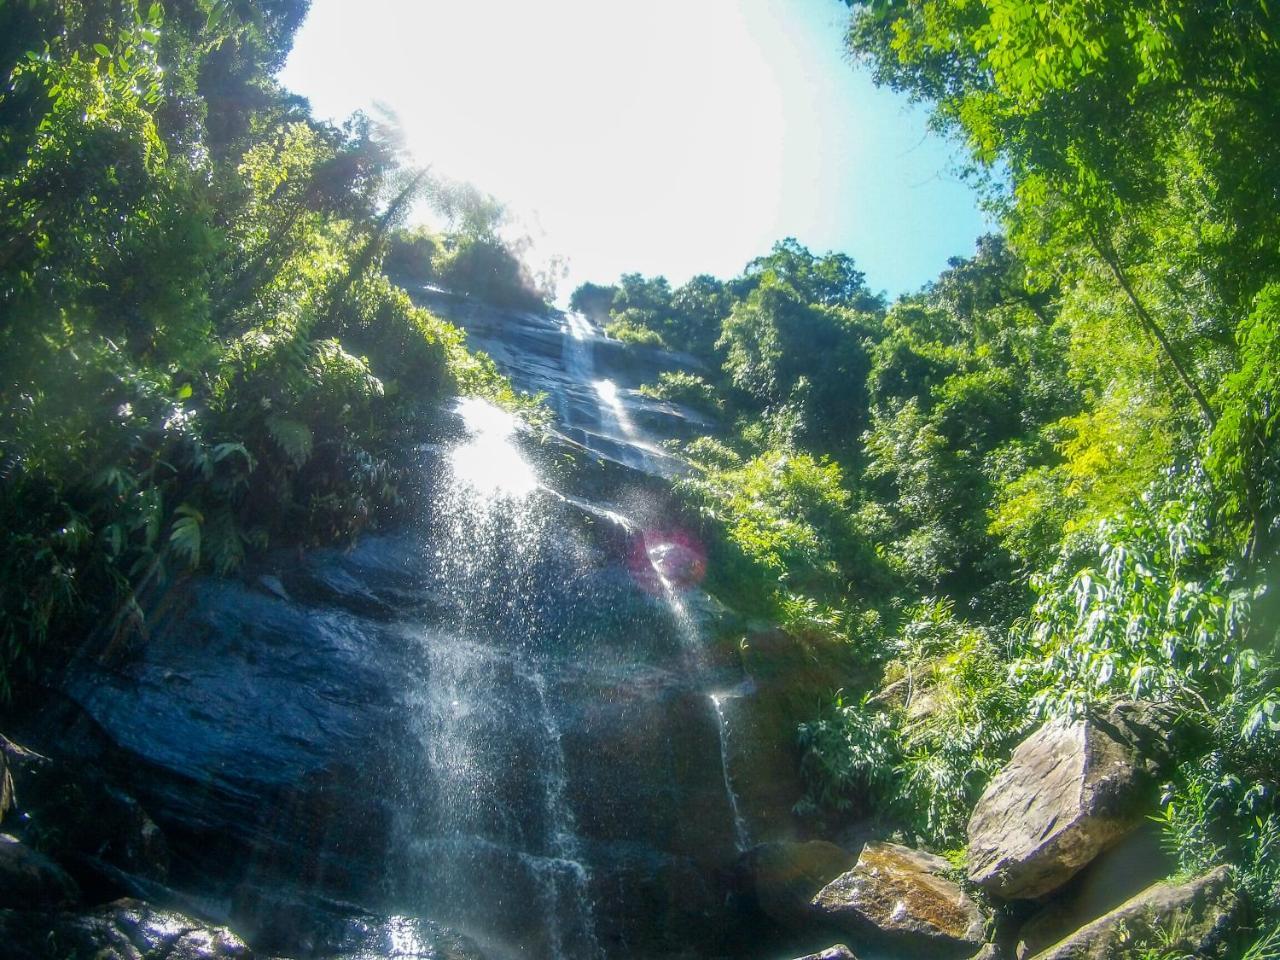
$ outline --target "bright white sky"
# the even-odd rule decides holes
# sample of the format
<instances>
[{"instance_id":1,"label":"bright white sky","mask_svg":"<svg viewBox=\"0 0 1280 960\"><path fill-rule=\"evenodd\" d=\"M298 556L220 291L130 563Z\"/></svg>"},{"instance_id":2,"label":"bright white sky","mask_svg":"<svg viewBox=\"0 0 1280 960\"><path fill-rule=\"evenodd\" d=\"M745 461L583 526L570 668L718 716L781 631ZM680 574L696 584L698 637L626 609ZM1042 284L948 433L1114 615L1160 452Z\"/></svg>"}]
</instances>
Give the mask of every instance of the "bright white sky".
<instances>
[{"instance_id":1,"label":"bright white sky","mask_svg":"<svg viewBox=\"0 0 1280 960\"><path fill-rule=\"evenodd\" d=\"M848 8L835 0L315 0L280 80L310 101L316 115L336 120L380 102L397 113L416 159L448 177L470 181L505 202L543 255L562 254L572 270L560 291L562 299L581 281L612 282L624 271L666 275L676 285L697 272L729 277L783 236L794 236L815 251L839 250L850 254L867 274L870 287L895 294L916 288L936 275L950 255L969 253L984 224L973 196L952 171L956 148L925 132L924 113L872 84L844 59L842 39Z\"/></svg>"}]
</instances>

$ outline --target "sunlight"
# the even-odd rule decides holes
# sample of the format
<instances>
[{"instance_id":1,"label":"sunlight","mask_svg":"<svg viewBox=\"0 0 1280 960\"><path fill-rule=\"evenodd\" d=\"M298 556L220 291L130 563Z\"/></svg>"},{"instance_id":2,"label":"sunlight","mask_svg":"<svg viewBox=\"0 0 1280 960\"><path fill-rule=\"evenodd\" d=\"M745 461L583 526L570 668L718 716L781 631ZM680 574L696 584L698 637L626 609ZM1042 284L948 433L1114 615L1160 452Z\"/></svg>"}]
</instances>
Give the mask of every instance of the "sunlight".
<instances>
[{"instance_id":1,"label":"sunlight","mask_svg":"<svg viewBox=\"0 0 1280 960\"><path fill-rule=\"evenodd\" d=\"M729 275L784 236L793 235L815 248L847 249L868 271L872 286L899 290L925 282L984 228L971 190L950 173L952 147L926 133L925 116L845 66L839 44L846 12L833 0L657 0L641 6L580 0L531 4L502 0L481 4L431 0L315 0L280 79L309 100L317 114L340 120L356 110L384 104L397 115L414 158L443 175L470 181L505 203L535 244L530 258L567 257L570 273L561 297L583 280L610 281L626 270L665 274L677 283L701 271Z\"/></svg>"},{"instance_id":2,"label":"sunlight","mask_svg":"<svg viewBox=\"0 0 1280 960\"><path fill-rule=\"evenodd\" d=\"M468 438L451 449L449 456L449 466L455 480L487 499L524 499L540 486L537 472L524 456L515 440L518 422L514 415L481 398L467 397L459 399L456 408L468 430Z\"/></svg>"},{"instance_id":3,"label":"sunlight","mask_svg":"<svg viewBox=\"0 0 1280 960\"><path fill-rule=\"evenodd\" d=\"M616 422L618 428L626 439L635 439L636 431L622 402L616 383L609 379L595 380L593 386L598 397L602 402L610 415Z\"/></svg>"}]
</instances>

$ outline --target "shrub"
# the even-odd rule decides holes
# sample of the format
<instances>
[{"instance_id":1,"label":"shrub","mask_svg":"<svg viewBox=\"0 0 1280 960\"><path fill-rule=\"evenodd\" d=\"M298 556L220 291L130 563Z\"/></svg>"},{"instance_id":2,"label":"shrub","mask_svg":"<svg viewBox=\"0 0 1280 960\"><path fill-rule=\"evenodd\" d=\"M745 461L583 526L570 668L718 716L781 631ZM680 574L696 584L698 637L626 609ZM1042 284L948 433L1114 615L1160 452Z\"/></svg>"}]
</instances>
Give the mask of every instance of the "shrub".
<instances>
[{"instance_id":1,"label":"shrub","mask_svg":"<svg viewBox=\"0 0 1280 960\"><path fill-rule=\"evenodd\" d=\"M705 381L701 376L683 371L665 371L660 373L657 383L643 385L639 388L641 393L647 396L685 404L696 409L711 413L723 411L724 402L718 396L713 386Z\"/></svg>"},{"instance_id":2,"label":"shrub","mask_svg":"<svg viewBox=\"0 0 1280 960\"><path fill-rule=\"evenodd\" d=\"M626 343L647 346L655 346L664 348L667 346L663 337L659 332L641 324L625 312L617 316L605 326L606 334Z\"/></svg>"}]
</instances>

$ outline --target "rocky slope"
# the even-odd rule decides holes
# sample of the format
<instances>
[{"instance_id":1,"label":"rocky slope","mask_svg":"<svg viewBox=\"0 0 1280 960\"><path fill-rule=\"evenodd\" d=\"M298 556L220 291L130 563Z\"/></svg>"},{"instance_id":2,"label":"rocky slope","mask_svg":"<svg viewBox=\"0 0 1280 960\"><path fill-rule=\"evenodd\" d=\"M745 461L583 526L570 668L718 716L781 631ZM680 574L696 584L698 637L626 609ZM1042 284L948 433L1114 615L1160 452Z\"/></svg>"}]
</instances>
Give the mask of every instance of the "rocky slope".
<instances>
[{"instance_id":1,"label":"rocky slope","mask_svg":"<svg viewBox=\"0 0 1280 960\"><path fill-rule=\"evenodd\" d=\"M660 444L700 429L695 413L638 395L636 385L690 360L609 342L580 317L510 313L445 298L431 305L460 324L521 388L546 394L557 423L541 440L486 403L462 402L454 434L418 451L429 504L415 523L397 533L365 538L355 549L276 553L236 579L178 582L148 610L148 643L77 660L59 681L47 708L18 731L81 797L77 811L20 790L18 830L33 848L52 849L37 822L98 818L112 795L134 807L163 841L163 863L121 852L137 838L64 844L65 861L85 892L53 907L125 894L231 927L255 949L293 956L339 955L344 922L389 923L379 917L420 917L441 944L458 935L487 957L763 956L767 940L738 891L736 861L751 843L794 836L790 806L798 797L792 730L770 661L795 656L784 638L766 636L746 664L731 642L751 629L697 589L703 553L667 497L666 480L682 467ZM124 924L118 912L63 924L71 939Z\"/></svg>"}]
</instances>

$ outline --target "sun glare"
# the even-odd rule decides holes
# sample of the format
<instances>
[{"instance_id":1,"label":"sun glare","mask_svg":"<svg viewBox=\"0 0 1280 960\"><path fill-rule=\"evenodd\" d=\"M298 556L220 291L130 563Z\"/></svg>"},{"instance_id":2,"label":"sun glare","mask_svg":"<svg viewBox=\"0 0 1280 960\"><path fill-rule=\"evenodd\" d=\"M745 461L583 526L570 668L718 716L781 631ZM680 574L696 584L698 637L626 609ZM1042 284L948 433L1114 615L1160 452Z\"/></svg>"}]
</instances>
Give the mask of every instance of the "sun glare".
<instances>
[{"instance_id":1,"label":"sun glare","mask_svg":"<svg viewBox=\"0 0 1280 960\"><path fill-rule=\"evenodd\" d=\"M676 284L696 273L733 274L784 236L793 235L816 249L845 249L868 270L873 287L917 285L935 274L949 256L967 251L982 225L969 191L946 175L950 149L925 134L924 120L841 61L840 38L846 7L834 0L657 0L641 5L589 0L450 2L443 0L315 0L280 79L312 102L317 113L338 119L380 103L397 114L412 154L440 174L472 182L507 205L517 222L512 229L533 239L531 259L565 256L570 270L561 299L581 280L612 281L624 270L666 274Z\"/></svg>"}]
</instances>

